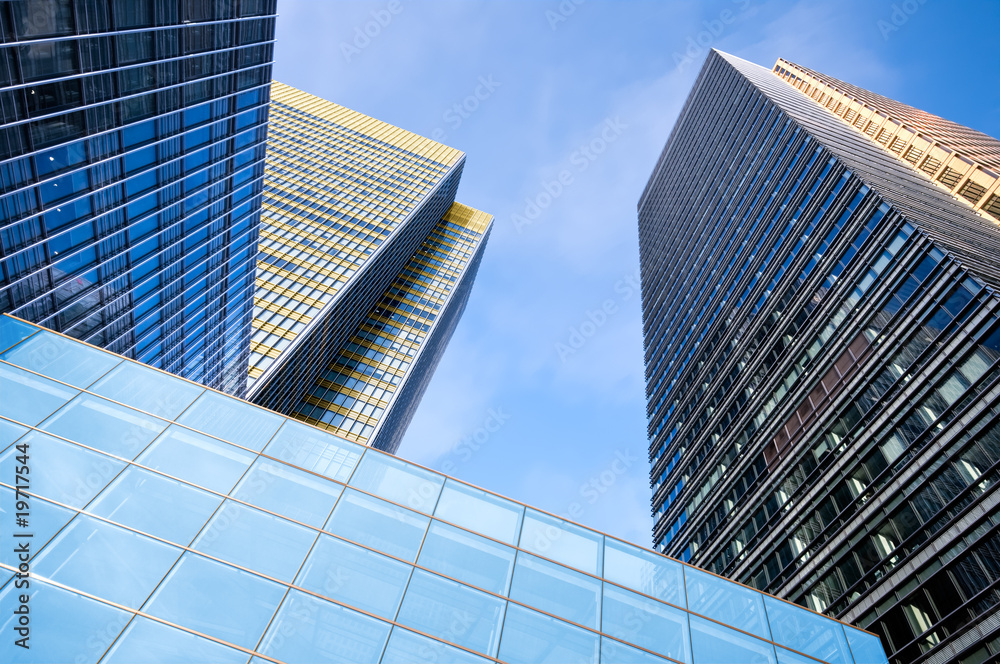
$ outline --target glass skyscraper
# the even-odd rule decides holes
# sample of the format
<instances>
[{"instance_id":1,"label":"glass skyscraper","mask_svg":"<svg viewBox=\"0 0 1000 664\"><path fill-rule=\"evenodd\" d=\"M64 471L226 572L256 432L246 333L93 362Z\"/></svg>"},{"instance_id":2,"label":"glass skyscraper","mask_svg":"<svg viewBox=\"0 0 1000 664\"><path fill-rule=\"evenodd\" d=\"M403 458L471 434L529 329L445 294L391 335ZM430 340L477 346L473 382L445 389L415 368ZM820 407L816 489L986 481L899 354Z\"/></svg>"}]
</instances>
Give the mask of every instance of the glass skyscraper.
<instances>
[{"instance_id":1,"label":"glass skyscraper","mask_svg":"<svg viewBox=\"0 0 1000 664\"><path fill-rule=\"evenodd\" d=\"M638 204L655 548L701 567L878 632L893 662L980 662L1000 656L1000 467L1000 237L997 179L1000 143L991 137L781 60L772 71L714 50L708 57Z\"/></svg>"},{"instance_id":2,"label":"glass skyscraper","mask_svg":"<svg viewBox=\"0 0 1000 664\"><path fill-rule=\"evenodd\" d=\"M256 301L249 373L249 400L384 450L395 451L467 301L492 224L492 216L454 202L466 155L459 151L275 81L273 86Z\"/></svg>"},{"instance_id":3,"label":"glass skyscraper","mask_svg":"<svg viewBox=\"0 0 1000 664\"><path fill-rule=\"evenodd\" d=\"M191 379L237 394L245 393L274 30L275 0L216 2L184 0L22 0L0 3L0 251L0 309Z\"/></svg>"},{"instance_id":4,"label":"glass skyscraper","mask_svg":"<svg viewBox=\"0 0 1000 664\"><path fill-rule=\"evenodd\" d=\"M765 594L199 385L4 315L0 319L0 613L0 657L7 662L279 662L315 664L323 662L502 662L795 663L880 664L887 661L874 635Z\"/></svg>"}]
</instances>

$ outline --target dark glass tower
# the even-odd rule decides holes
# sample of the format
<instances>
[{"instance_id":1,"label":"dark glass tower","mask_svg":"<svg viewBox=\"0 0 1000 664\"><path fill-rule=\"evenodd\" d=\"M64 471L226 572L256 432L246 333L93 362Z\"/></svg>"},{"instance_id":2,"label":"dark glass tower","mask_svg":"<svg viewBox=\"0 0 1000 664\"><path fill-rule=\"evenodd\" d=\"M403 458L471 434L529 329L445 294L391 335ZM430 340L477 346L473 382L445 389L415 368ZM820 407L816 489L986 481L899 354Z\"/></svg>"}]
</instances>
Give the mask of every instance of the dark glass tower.
<instances>
[{"instance_id":1,"label":"dark glass tower","mask_svg":"<svg viewBox=\"0 0 1000 664\"><path fill-rule=\"evenodd\" d=\"M996 215L1000 141L934 116L779 60L774 72L715 51L708 58L638 204L655 545L658 550L880 633L893 662L983 661L1000 653L1000 493L993 488L1000 477L1000 235Z\"/></svg>"},{"instance_id":2,"label":"dark glass tower","mask_svg":"<svg viewBox=\"0 0 1000 664\"><path fill-rule=\"evenodd\" d=\"M182 0L28 0L0 3L0 109L3 123L0 139L0 310L239 396L245 393L274 30L275 0L220 2Z\"/></svg>"}]
</instances>

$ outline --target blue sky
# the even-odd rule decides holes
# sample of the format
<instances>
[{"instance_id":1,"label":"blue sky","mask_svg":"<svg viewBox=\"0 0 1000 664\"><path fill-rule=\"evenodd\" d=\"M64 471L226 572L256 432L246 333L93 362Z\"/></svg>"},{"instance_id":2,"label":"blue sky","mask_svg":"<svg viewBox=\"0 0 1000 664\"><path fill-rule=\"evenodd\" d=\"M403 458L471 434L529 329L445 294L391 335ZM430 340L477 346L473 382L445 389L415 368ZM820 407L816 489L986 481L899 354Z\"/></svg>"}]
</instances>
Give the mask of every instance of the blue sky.
<instances>
[{"instance_id":1,"label":"blue sky","mask_svg":"<svg viewBox=\"0 0 1000 664\"><path fill-rule=\"evenodd\" d=\"M803 2L721 0L714 2L571 0L485 2L280 0L274 78L467 152L467 160L457 199L497 217L469 305L398 453L404 457L645 546L651 541L636 220L636 202L709 48L717 48L770 68L779 56L1000 137L999 3L934 0Z\"/></svg>"}]
</instances>

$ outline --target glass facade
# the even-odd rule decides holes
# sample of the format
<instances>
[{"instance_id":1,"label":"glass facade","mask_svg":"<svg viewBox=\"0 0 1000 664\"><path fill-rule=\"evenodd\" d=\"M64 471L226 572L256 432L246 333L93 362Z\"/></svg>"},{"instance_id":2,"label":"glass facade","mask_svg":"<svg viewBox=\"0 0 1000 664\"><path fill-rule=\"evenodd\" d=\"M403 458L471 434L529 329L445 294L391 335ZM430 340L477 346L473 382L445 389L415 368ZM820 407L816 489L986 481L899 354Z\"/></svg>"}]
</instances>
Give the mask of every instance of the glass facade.
<instances>
[{"instance_id":1,"label":"glass facade","mask_svg":"<svg viewBox=\"0 0 1000 664\"><path fill-rule=\"evenodd\" d=\"M453 202L466 157L459 151L277 82L273 86L258 277L249 372L250 400L336 432L348 439L395 451L433 370L464 308L493 220L489 215Z\"/></svg>"},{"instance_id":2,"label":"glass facade","mask_svg":"<svg viewBox=\"0 0 1000 664\"><path fill-rule=\"evenodd\" d=\"M886 661L876 636L792 604L272 412L4 315L0 324L0 488L3 526L0 556L3 662L484 662L881 663ZM29 606L28 651L13 640L21 606Z\"/></svg>"},{"instance_id":3,"label":"glass facade","mask_svg":"<svg viewBox=\"0 0 1000 664\"><path fill-rule=\"evenodd\" d=\"M979 662L1000 653L1000 518L995 487L1000 471L1000 230L982 207L946 192L880 133L891 122L897 135L906 129L905 117L923 118L922 132L949 130L955 152L976 132L951 130L953 124L918 111L867 107L868 121L853 125L828 90L789 80L790 64L780 61L774 73L730 55L712 52L639 202L639 222L655 548L668 554L878 632L891 660L899 662ZM977 165L1000 153L1000 141L978 134Z\"/></svg>"},{"instance_id":4,"label":"glass facade","mask_svg":"<svg viewBox=\"0 0 1000 664\"><path fill-rule=\"evenodd\" d=\"M245 393L273 47L275 1L201 2L182 0L21 0L0 5L0 310L239 396Z\"/></svg>"}]
</instances>

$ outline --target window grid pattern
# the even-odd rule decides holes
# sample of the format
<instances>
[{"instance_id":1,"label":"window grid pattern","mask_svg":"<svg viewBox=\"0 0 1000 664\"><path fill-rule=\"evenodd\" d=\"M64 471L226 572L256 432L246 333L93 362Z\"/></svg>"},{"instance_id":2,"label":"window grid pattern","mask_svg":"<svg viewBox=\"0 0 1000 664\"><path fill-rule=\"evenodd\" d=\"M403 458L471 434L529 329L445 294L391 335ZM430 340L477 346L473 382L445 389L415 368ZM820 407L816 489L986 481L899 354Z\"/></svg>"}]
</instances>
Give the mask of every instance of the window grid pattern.
<instances>
[{"instance_id":1,"label":"window grid pattern","mask_svg":"<svg viewBox=\"0 0 1000 664\"><path fill-rule=\"evenodd\" d=\"M17 454L29 454L33 464L30 496L36 527L31 588L33 606L48 606L35 625L58 624L62 638L41 639L31 656L63 661L133 661L137 653L158 657L183 650L188 658L216 661L500 661L673 661L690 663L764 661L885 662L875 636L748 588L271 412L4 315L0 320L0 365L5 393L17 385L30 409L6 402L0 412L0 467L12 470ZM2 600L13 592L16 563L7 549L0 560ZM13 494L5 471L0 491Z\"/></svg>"}]
</instances>

